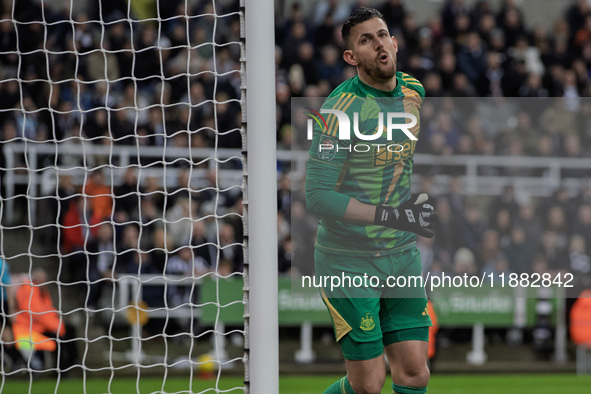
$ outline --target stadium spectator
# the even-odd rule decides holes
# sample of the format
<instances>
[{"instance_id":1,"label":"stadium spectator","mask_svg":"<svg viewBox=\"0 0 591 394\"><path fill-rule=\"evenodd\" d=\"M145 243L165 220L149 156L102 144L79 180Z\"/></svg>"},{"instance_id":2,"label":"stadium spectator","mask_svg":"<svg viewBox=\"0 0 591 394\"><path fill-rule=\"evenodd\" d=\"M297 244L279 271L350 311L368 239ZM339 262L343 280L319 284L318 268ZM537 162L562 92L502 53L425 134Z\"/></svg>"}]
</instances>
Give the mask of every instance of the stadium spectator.
<instances>
[{"instance_id":1,"label":"stadium spectator","mask_svg":"<svg viewBox=\"0 0 591 394\"><path fill-rule=\"evenodd\" d=\"M107 111L103 108L99 108L88 114L86 118L86 122L85 133L88 138L93 139L93 143L99 143L98 137L102 137L109 132L108 116Z\"/></svg>"},{"instance_id":2,"label":"stadium spectator","mask_svg":"<svg viewBox=\"0 0 591 394\"><path fill-rule=\"evenodd\" d=\"M278 252L278 272L281 274L289 273L291 271L293 256L293 246L291 236L288 235L281 240L279 245Z\"/></svg>"},{"instance_id":3,"label":"stadium spectator","mask_svg":"<svg viewBox=\"0 0 591 394\"><path fill-rule=\"evenodd\" d=\"M587 13L584 20L583 25L574 35L573 44L579 48L591 41L591 13Z\"/></svg>"},{"instance_id":4,"label":"stadium spectator","mask_svg":"<svg viewBox=\"0 0 591 394\"><path fill-rule=\"evenodd\" d=\"M511 273L509 268L509 264L505 256L501 253L492 259L487 261L486 265L483 267L482 272L487 278L491 278L492 283L500 284L504 283L504 278L508 278Z\"/></svg>"},{"instance_id":5,"label":"stadium spectator","mask_svg":"<svg viewBox=\"0 0 591 394\"><path fill-rule=\"evenodd\" d=\"M584 25L585 21L585 17L591 10L587 1L585 0L576 0L568 9L566 13L566 20L570 29L570 34L575 35Z\"/></svg>"},{"instance_id":6,"label":"stadium spectator","mask_svg":"<svg viewBox=\"0 0 591 394\"><path fill-rule=\"evenodd\" d=\"M406 15L406 11L402 0L386 0L380 10L389 24L390 29L400 29L404 20Z\"/></svg>"},{"instance_id":7,"label":"stadium spectator","mask_svg":"<svg viewBox=\"0 0 591 394\"><path fill-rule=\"evenodd\" d=\"M480 210L476 205L468 204L464 216L461 220L460 230L458 233L460 246L468 248L470 251L475 252L479 247L483 234L486 229L486 222L482 219Z\"/></svg>"},{"instance_id":8,"label":"stadium spectator","mask_svg":"<svg viewBox=\"0 0 591 394\"><path fill-rule=\"evenodd\" d=\"M153 273L162 274L165 270L166 263L169 255L174 249L174 244L170 235L165 233L164 228L157 228L152 232L151 249L149 252L152 271ZM148 301L149 305L154 305L149 302Z\"/></svg>"},{"instance_id":9,"label":"stadium spectator","mask_svg":"<svg viewBox=\"0 0 591 394\"><path fill-rule=\"evenodd\" d=\"M154 235L154 232L164 227L164 221L163 217L162 212L157 209L152 199L145 199L141 198L141 216L139 219L140 224L142 227L142 234L148 239ZM118 218L117 222L120 223L126 222L128 220L119 220Z\"/></svg>"},{"instance_id":10,"label":"stadium spectator","mask_svg":"<svg viewBox=\"0 0 591 394\"><path fill-rule=\"evenodd\" d=\"M349 5L346 3L340 2L336 0L323 0L318 3L316 9L314 13L315 17L314 23L318 25L322 23L329 14L332 19L336 25L341 24L349 15L351 10Z\"/></svg>"},{"instance_id":11,"label":"stadium spectator","mask_svg":"<svg viewBox=\"0 0 591 394\"><path fill-rule=\"evenodd\" d=\"M32 270L31 280L21 284L16 291L16 314L13 327L16 340L32 337L34 342L34 349L51 350L56 360L56 365L63 377L66 370L75 364L78 358L75 339L76 335L73 326L65 322L64 318L58 314L57 310L53 305L51 296L47 288L48 282L47 272L40 268ZM33 356L38 359L39 355ZM59 361L57 359L59 353Z\"/></svg>"},{"instance_id":12,"label":"stadium spectator","mask_svg":"<svg viewBox=\"0 0 591 394\"><path fill-rule=\"evenodd\" d=\"M452 118L451 114L447 112L442 111L437 114L436 118L429 126L427 130L423 130L426 136L425 138L429 140L433 138L439 138L434 136L438 134L442 140L443 138L443 145L445 149L456 150L460 136L460 132ZM439 150L436 148L435 152ZM431 144L432 148L433 144Z\"/></svg>"},{"instance_id":13,"label":"stadium spectator","mask_svg":"<svg viewBox=\"0 0 591 394\"><path fill-rule=\"evenodd\" d=\"M588 248L591 248L591 205L587 203L580 205L573 221L572 226L572 233L580 235L584 238L584 241Z\"/></svg>"},{"instance_id":14,"label":"stadium spectator","mask_svg":"<svg viewBox=\"0 0 591 394\"><path fill-rule=\"evenodd\" d=\"M95 170L90 176L88 182L85 184L82 192L86 195L86 200L87 208L91 213L91 222L96 223L100 222L106 218L111 218L112 216L113 200L111 187L105 185L105 179L101 170Z\"/></svg>"},{"instance_id":15,"label":"stadium spectator","mask_svg":"<svg viewBox=\"0 0 591 394\"><path fill-rule=\"evenodd\" d=\"M498 232L489 228L483 233L481 242L476 254L476 261L479 271L481 271L487 267L489 268L495 266L497 261L502 258L502 254Z\"/></svg>"},{"instance_id":16,"label":"stadium spectator","mask_svg":"<svg viewBox=\"0 0 591 394\"><path fill-rule=\"evenodd\" d=\"M553 231L545 230L542 234L540 245L540 250L548 264L548 268L551 270L559 270L564 268L564 264L567 260L567 251L566 246L560 241L564 240Z\"/></svg>"},{"instance_id":17,"label":"stadium spectator","mask_svg":"<svg viewBox=\"0 0 591 394\"><path fill-rule=\"evenodd\" d=\"M142 201L149 200L153 205L155 209L161 212L164 208L165 197L165 192L163 188L159 185L159 179L155 176L147 176L144 181L141 188L142 196Z\"/></svg>"},{"instance_id":18,"label":"stadium spectator","mask_svg":"<svg viewBox=\"0 0 591 394\"><path fill-rule=\"evenodd\" d=\"M465 4L464 0L447 0L441 12L442 16L442 22L444 30L444 34L450 37L454 37L456 30L456 21L458 16L461 15L468 14L469 10L468 6Z\"/></svg>"},{"instance_id":19,"label":"stadium spectator","mask_svg":"<svg viewBox=\"0 0 591 394\"><path fill-rule=\"evenodd\" d=\"M40 127L39 121L38 110L37 106L30 96L26 96L23 100L22 105L18 104L18 110L14 112L14 117L16 125L17 137L32 141L37 140L37 133Z\"/></svg>"},{"instance_id":20,"label":"stadium spectator","mask_svg":"<svg viewBox=\"0 0 591 394\"><path fill-rule=\"evenodd\" d=\"M17 44L17 35L15 27L10 21L10 15L7 13L2 15L2 22L0 24L0 31L2 38L0 41L0 50L7 55L1 56L0 62L2 63L4 71L14 75L18 66L18 55L16 54Z\"/></svg>"},{"instance_id":21,"label":"stadium spectator","mask_svg":"<svg viewBox=\"0 0 591 394\"><path fill-rule=\"evenodd\" d=\"M202 258L195 256L190 246L184 246L174 255L170 257L166 265L166 274L175 275L187 278L187 277L194 278L201 277L211 269ZM196 297L196 290L194 287L167 285L167 298L170 306L175 307L185 303L194 301L191 297Z\"/></svg>"},{"instance_id":22,"label":"stadium spectator","mask_svg":"<svg viewBox=\"0 0 591 394\"><path fill-rule=\"evenodd\" d=\"M505 247L509 245L511 237L512 221L512 213L507 209L503 208L498 211L494 220L489 226L494 229L498 233L499 237L500 246Z\"/></svg>"},{"instance_id":23,"label":"stadium spectator","mask_svg":"<svg viewBox=\"0 0 591 394\"><path fill-rule=\"evenodd\" d=\"M236 238L234 229L230 223L221 223L219 231L220 248L219 259L219 264L216 268L219 275L226 276L230 275L234 272L242 272L243 268L243 258L241 244Z\"/></svg>"},{"instance_id":24,"label":"stadium spectator","mask_svg":"<svg viewBox=\"0 0 591 394\"><path fill-rule=\"evenodd\" d=\"M515 45L518 39L526 33L522 14L515 4L513 0L506 0L503 5L498 15L498 25L505 31L506 43L507 47L511 47Z\"/></svg>"},{"instance_id":25,"label":"stadium spectator","mask_svg":"<svg viewBox=\"0 0 591 394\"><path fill-rule=\"evenodd\" d=\"M180 168L177 173L176 184L174 187L167 188L167 206L169 210L174 206L178 200L182 199L191 200L192 198L192 188L189 174L189 170L185 168Z\"/></svg>"},{"instance_id":26,"label":"stadium spectator","mask_svg":"<svg viewBox=\"0 0 591 394\"><path fill-rule=\"evenodd\" d=\"M467 248L462 247L458 249L455 253L453 257L453 272L455 276L463 276L464 274L473 275L478 273L478 269L477 267L474 253Z\"/></svg>"},{"instance_id":27,"label":"stadium spectator","mask_svg":"<svg viewBox=\"0 0 591 394\"><path fill-rule=\"evenodd\" d=\"M501 193L491 202L488 214L489 222L494 224L499 211L503 209L507 210L511 218L515 216L519 207L519 206L516 200L515 189L514 185L505 185Z\"/></svg>"},{"instance_id":28,"label":"stadium spectator","mask_svg":"<svg viewBox=\"0 0 591 394\"><path fill-rule=\"evenodd\" d=\"M478 92L481 96L502 97L504 94L506 80L505 75L506 73L502 66L502 54L493 51L488 53L486 57L486 66L476 82L475 81Z\"/></svg>"},{"instance_id":29,"label":"stadium spectator","mask_svg":"<svg viewBox=\"0 0 591 394\"><path fill-rule=\"evenodd\" d=\"M425 75L423 79L427 97L439 97L443 95L442 85L442 81L440 75L434 72L430 72Z\"/></svg>"},{"instance_id":30,"label":"stadium spectator","mask_svg":"<svg viewBox=\"0 0 591 394\"><path fill-rule=\"evenodd\" d=\"M524 62L527 73L541 76L544 72L544 66L540 57L540 52L538 48L534 46L530 46L526 36L519 36L516 41L515 46L508 48L507 52L509 56L513 58L513 61Z\"/></svg>"},{"instance_id":31,"label":"stadium spectator","mask_svg":"<svg viewBox=\"0 0 591 394\"><path fill-rule=\"evenodd\" d=\"M219 92L216 96L216 110L218 122L217 125L217 129L220 134L217 137L217 146L224 148L238 149L242 147L242 141L240 133L240 108L235 100L231 100L230 96L225 92ZM287 119L289 119L289 115L286 115Z\"/></svg>"},{"instance_id":32,"label":"stadium spectator","mask_svg":"<svg viewBox=\"0 0 591 394\"><path fill-rule=\"evenodd\" d=\"M456 230L460 225L457 218L453 213L448 198L438 198L435 207L438 214L438 222L436 226L436 231L435 244L437 248L450 254L454 252L459 246L459 242L458 235Z\"/></svg>"},{"instance_id":33,"label":"stadium spectator","mask_svg":"<svg viewBox=\"0 0 591 394\"><path fill-rule=\"evenodd\" d=\"M98 227L97 236L89 242L86 249L88 253L88 271L84 278L89 284L88 293L84 295L83 301L87 307L95 309L98 307L98 303L105 287L112 287L112 280L114 277L115 254L113 223L105 222Z\"/></svg>"},{"instance_id":34,"label":"stadium spectator","mask_svg":"<svg viewBox=\"0 0 591 394\"><path fill-rule=\"evenodd\" d=\"M200 208L201 213L204 214L207 212L213 212L211 205L212 201L217 200L218 214L221 210L225 210L233 206L236 202L239 194L235 188L224 190L220 190L217 177L217 172L213 170L207 171L207 186L202 188L195 192L195 199L201 203Z\"/></svg>"},{"instance_id":35,"label":"stadium spectator","mask_svg":"<svg viewBox=\"0 0 591 394\"><path fill-rule=\"evenodd\" d=\"M170 234L174 241L176 246L187 245L190 238L192 223L191 225L192 218L196 217L196 204L186 197L180 197L172 207L165 212L166 226L166 231Z\"/></svg>"},{"instance_id":36,"label":"stadium spectator","mask_svg":"<svg viewBox=\"0 0 591 394\"><path fill-rule=\"evenodd\" d=\"M508 261L508 269L512 272L518 273L531 272L534 247L532 243L527 242L526 234L523 228L515 226L511 231L511 237L508 245L504 246L502 250Z\"/></svg>"},{"instance_id":37,"label":"stadium spectator","mask_svg":"<svg viewBox=\"0 0 591 394\"><path fill-rule=\"evenodd\" d=\"M466 199L462 193L462 184L460 178L456 176L450 178L449 183L449 187L448 192L443 197L447 200L453 213L461 215L464 211Z\"/></svg>"},{"instance_id":38,"label":"stadium spectator","mask_svg":"<svg viewBox=\"0 0 591 394\"><path fill-rule=\"evenodd\" d=\"M196 259L200 259L206 267L213 268L217 257L217 248L215 247L213 242L209 241L208 230L204 219L193 221L192 236L190 244L193 248L193 252Z\"/></svg>"},{"instance_id":39,"label":"stadium spectator","mask_svg":"<svg viewBox=\"0 0 591 394\"><path fill-rule=\"evenodd\" d=\"M85 270L84 268L86 261L84 254L84 250L86 242L86 234L89 230L88 226L92 223L90 219L86 214L83 199L79 196L73 196L68 202L67 208L60 222L62 226L60 233L61 237L60 253L65 256L63 261L66 268L63 272L65 276L63 280L78 281Z\"/></svg>"},{"instance_id":40,"label":"stadium spectator","mask_svg":"<svg viewBox=\"0 0 591 394\"><path fill-rule=\"evenodd\" d=\"M466 44L461 49L458 54L458 68L468 77L469 81L473 84L477 83L478 81L484 73L486 66L486 58L487 54L484 46L479 36L476 32L472 32L467 35Z\"/></svg>"},{"instance_id":41,"label":"stadium spectator","mask_svg":"<svg viewBox=\"0 0 591 394\"><path fill-rule=\"evenodd\" d=\"M567 212L560 206L552 206L547 213L545 228L550 231L553 231L556 235L558 244L562 247L566 247L568 243L568 240L570 232L566 218Z\"/></svg>"},{"instance_id":42,"label":"stadium spectator","mask_svg":"<svg viewBox=\"0 0 591 394\"><path fill-rule=\"evenodd\" d=\"M137 220L139 216L139 212L138 208L139 204L139 198L137 194L138 188L137 168L133 167L129 167L125 172L122 180L122 184L114 188L114 198L115 212L117 215L121 215L122 221L133 220Z\"/></svg>"},{"instance_id":43,"label":"stadium spectator","mask_svg":"<svg viewBox=\"0 0 591 394\"><path fill-rule=\"evenodd\" d=\"M149 261L142 261L141 243L138 226L134 223L128 223L122 227L121 239L116 244L117 259L115 265L114 271L119 274L132 274L139 275L150 270Z\"/></svg>"},{"instance_id":44,"label":"stadium spectator","mask_svg":"<svg viewBox=\"0 0 591 394\"><path fill-rule=\"evenodd\" d=\"M518 93L520 97L548 97L549 95L548 91L542 85L542 81L539 75L537 74L530 73L527 78L525 85L520 88Z\"/></svg>"}]
</instances>

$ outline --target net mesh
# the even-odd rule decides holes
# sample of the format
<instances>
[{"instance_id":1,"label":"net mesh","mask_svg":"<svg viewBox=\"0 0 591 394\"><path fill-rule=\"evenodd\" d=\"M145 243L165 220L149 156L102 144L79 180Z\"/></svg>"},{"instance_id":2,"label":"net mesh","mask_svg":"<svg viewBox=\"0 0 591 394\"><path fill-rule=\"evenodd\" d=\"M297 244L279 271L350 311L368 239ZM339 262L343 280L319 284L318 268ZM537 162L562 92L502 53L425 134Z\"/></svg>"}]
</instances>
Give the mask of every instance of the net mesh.
<instances>
[{"instance_id":1,"label":"net mesh","mask_svg":"<svg viewBox=\"0 0 591 394\"><path fill-rule=\"evenodd\" d=\"M61 391L64 376L79 378L84 391L96 391L94 377L101 377L100 392L112 392L116 380L125 377L134 379L136 392L140 392L140 380L151 379L150 392L191 392L220 387L222 372L242 374L245 360L242 345L244 341L242 284L244 275L242 138L243 74L242 12L237 1L48 1L4 0L0 20L0 94L1 154L0 256L2 260L2 387L17 377L30 381L30 390L39 377L53 377L51 391Z\"/></svg>"}]
</instances>

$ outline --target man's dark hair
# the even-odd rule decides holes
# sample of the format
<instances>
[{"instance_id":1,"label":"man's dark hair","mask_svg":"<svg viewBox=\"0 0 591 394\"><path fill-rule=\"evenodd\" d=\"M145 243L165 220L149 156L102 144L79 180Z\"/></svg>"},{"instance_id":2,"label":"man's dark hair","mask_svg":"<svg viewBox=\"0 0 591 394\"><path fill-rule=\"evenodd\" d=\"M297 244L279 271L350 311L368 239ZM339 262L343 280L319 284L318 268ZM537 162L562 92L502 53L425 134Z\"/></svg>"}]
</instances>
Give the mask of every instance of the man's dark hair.
<instances>
[{"instance_id":1,"label":"man's dark hair","mask_svg":"<svg viewBox=\"0 0 591 394\"><path fill-rule=\"evenodd\" d=\"M344 23L341 31L342 37L348 48L349 46L349 42L350 30L355 26L368 20L375 18L380 18L386 22L384 17L382 13L376 9L372 8L367 8L363 7L355 10L347 19Z\"/></svg>"}]
</instances>

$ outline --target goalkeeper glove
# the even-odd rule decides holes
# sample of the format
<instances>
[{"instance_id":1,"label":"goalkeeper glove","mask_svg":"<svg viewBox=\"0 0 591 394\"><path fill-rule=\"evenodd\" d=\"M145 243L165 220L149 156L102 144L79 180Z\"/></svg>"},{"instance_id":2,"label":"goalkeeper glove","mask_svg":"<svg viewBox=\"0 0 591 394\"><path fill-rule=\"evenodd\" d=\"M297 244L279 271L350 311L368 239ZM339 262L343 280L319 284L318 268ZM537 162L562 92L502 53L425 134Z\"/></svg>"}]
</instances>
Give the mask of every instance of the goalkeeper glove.
<instances>
[{"instance_id":1,"label":"goalkeeper glove","mask_svg":"<svg viewBox=\"0 0 591 394\"><path fill-rule=\"evenodd\" d=\"M393 228L399 230L412 232L423 237L430 238L434 236L432 229L437 217L436 213L432 205L424 203L428 198L427 194L421 193L416 199L412 198L396 207L392 207L387 205L381 205L377 207L374 220L374 224Z\"/></svg>"}]
</instances>

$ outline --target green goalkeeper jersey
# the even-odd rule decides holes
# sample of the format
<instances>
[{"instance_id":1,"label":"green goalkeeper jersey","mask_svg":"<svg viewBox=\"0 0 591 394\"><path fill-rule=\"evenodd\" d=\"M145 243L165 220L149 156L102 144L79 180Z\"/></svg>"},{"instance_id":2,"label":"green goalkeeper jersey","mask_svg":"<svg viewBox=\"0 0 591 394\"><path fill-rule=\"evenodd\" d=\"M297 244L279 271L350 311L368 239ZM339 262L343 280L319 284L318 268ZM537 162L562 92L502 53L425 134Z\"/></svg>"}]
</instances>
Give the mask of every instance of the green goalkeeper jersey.
<instances>
[{"instance_id":1,"label":"green goalkeeper jersey","mask_svg":"<svg viewBox=\"0 0 591 394\"><path fill-rule=\"evenodd\" d=\"M322 119L316 118L307 168L306 187L306 204L309 211L320 216L316 247L326 253L373 256L399 252L414 247L416 238L415 234L382 226L350 224L342 221L351 197L365 204L397 206L410 198L411 180L414 152L420 128L419 112L424 96L424 89L418 80L402 72L396 72L397 86L392 92L382 91L365 84L356 76L339 85L325 101L321 110L339 110L350 118L350 139L342 138L338 114L325 112ZM405 131L401 128L391 128L390 139L386 132L388 113L411 114L416 117L417 123ZM394 117L391 124L402 124L412 121L406 117ZM381 126L383 131L378 139L373 136Z\"/></svg>"}]
</instances>

